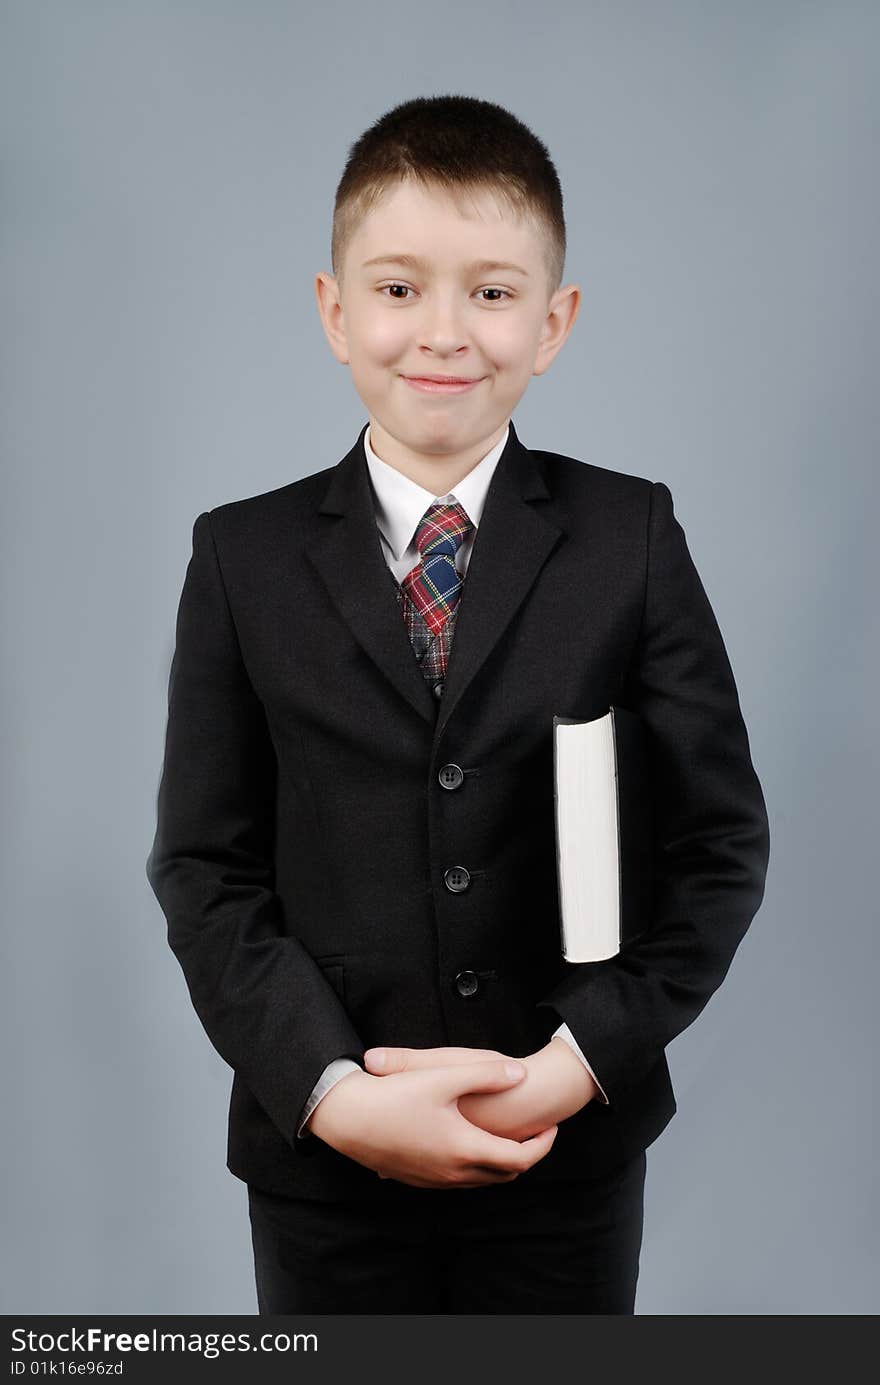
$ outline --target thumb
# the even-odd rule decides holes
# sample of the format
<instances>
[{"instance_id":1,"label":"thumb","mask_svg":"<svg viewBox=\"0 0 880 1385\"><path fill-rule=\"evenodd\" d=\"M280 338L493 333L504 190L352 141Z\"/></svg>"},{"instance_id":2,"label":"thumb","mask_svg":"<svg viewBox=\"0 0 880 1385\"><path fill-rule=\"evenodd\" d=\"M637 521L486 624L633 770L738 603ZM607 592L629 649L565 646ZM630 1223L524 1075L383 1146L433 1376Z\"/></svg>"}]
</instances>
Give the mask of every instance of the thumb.
<instances>
[{"instance_id":1,"label":"thumb","mask_svg":"<svg viewBox=\"0 0 880 1385\"><path fill-rule=\"evenodd\" d=\"M440 1068L435 1070L441 1089L451 1099L469 1092L493 1092L512 1087L524 1078L527 1070L522 1063L508 1059L489 1060Z\"/></svg>"},{"instance_id":2,"label":"thumb","mask_svg":"<svg viewBox=\"0 0 880 1385\"><path fill-rule=\"evenodd\" d=\"M366 1071L374 1075L386 1075L406 1070L408 1050L404 1048L384 1047L376 1047L366 1050L363 1056L363 1063Z\"/></svg>"}]
</instances>

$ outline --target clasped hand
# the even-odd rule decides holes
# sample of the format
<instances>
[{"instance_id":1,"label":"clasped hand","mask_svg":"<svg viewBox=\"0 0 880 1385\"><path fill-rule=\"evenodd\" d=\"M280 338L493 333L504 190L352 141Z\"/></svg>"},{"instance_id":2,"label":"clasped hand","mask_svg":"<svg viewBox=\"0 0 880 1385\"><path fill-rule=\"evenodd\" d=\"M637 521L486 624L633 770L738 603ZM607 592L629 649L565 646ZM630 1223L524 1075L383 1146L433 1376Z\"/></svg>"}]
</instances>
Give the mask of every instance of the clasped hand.
<instances>
[{"instance_id":1,"label":"clasped hand","mask_svg":"<svg viewBox=\"0 0 880 1385\"><path fill-rule=\"evenodd\" d=\"M351 1073L336 1084L315 1109L308 1127L312 1133L343 1153L385 1177L420 1187L472 1187L512 1180L546 1155L556 1136L559 1123L589 1102L598 1091L587 1070L565 1042L557 1037L538 1052L520 1060L493 1050L447 1047L428 1049L388 1048L367 1050L364 1056L365 1072Z\"/></svg>"}]
</instances>

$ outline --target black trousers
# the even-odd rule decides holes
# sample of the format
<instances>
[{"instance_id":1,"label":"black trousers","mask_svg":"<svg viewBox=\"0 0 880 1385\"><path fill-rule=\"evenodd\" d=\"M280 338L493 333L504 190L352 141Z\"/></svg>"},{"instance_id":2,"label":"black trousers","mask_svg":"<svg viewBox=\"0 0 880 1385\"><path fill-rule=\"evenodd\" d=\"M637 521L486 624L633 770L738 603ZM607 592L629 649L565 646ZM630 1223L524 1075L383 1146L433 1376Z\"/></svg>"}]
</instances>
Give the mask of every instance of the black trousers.
<instances>
[{"instance_id":1,"label":"black trousers","mask_svg":"<svg viewBox=\"0 0 880 1385\"><path fill-rule=\"evenodd\" d=\"M526 1313L633 1314L642 1237L646 1154L642 1153L609 1175L585 1181L528 1185L524 1175L510 1183L477 1188L421 1189L395 1183L392 1195L375 1203L296 1200L247 1186L259 1311L261 1315L303 1313L424 1314Z\"/></svg>"}]
</instances>

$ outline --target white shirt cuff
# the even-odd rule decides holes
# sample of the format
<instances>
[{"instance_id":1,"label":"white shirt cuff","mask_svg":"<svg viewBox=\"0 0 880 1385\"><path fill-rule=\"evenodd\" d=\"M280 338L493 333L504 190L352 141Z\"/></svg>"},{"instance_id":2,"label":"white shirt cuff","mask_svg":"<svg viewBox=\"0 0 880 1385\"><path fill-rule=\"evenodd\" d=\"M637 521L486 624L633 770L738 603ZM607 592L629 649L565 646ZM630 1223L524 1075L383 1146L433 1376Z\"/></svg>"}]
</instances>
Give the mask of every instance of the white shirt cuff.
<instances>
[{"instance_id":1,"label":"white shirt cuff","mask_svg":"<svg viewBox=\"0 0 880 1385\"><path fill-rule=\"evenodd\" d=\"M551 1037L558 1037L564 1040L580 1059L590 1074L598 1089L599 1098L603 1104L610 1105L607 1097L589 1063L577 1043L567 1024L563 1023L554 1033Z\"/></svg>"},{"instance_id":2,"label":"white shirt cuff","mask_svg":"<svg viewBox=\"0 0 880 1385\"><path fill-rule=\"evenodd\" d=\"M341 1078L353 1071L363 1071L361 1065L351 1059L342 1057L331 1061L327 1066L316 1084L303 1109L297 1131L297 1138L304 1139L309 1137L311 1132L303 1129L306 1123L321 1100Z\"/></svg>"}]
</instances>

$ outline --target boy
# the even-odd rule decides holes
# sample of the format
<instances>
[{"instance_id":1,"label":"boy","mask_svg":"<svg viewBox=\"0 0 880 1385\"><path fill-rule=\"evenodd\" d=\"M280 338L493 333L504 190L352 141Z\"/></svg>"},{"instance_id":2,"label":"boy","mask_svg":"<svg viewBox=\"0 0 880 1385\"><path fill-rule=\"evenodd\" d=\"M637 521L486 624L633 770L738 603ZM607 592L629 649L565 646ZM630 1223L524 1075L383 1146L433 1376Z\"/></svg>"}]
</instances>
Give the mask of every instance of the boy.
<instances>
[{"instance_id":1,"label":"boy","mask_svg":"<svg viewBox=\"0 0 880 1385\"><path fill-rule=\"evenodd\" d=\"M335 358L348 366L370 420L339 465L198 516L178 617L157 830L147 869L200 1021L233 1071L227 1167L247 1182L260 1312L634 1312L647 1149L676 1111L664 1050L718 988L762 898L769 851L768 821L724 644L664 485L522 446L510 416L532 377L548 370L577 317L580 289L561 285L566 242L560 186L546 147L507 110L467 97L410 100L386 114L353 145L335 200L331 274L315 279L320 318ZM643 934L603 963L570 965L561 958L555 872L551 730L553 714L588 720L615 703L639 713L649 734L656 841L654 910Z\"/></svg>"}]
</instances>

